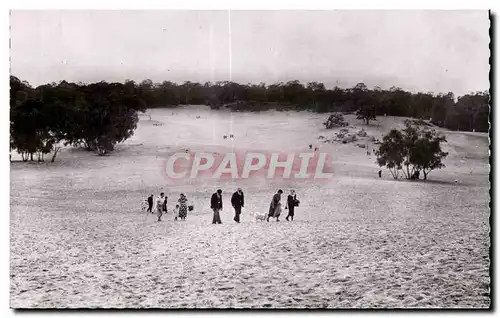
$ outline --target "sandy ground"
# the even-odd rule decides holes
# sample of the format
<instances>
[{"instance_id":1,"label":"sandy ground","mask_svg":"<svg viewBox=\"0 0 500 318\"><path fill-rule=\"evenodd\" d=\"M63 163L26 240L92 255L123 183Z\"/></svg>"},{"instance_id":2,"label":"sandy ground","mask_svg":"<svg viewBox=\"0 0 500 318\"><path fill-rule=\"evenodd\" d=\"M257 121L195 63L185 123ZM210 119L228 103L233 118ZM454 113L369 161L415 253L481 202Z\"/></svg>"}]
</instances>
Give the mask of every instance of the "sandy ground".
<instances>
[{"instance_id":1,"label":"sandy ground","mask_svg":"<svg viewBox=\"0 0 500 318\"><path fill-rule=\"evenodd\" d=\"M379 180L374 156L368 157L365 150L352 145L326 145L317 140L318 135L333 135L321 126L327 115L290 112L286 113L232 114L198 108L194 110L151 110L152 120L142 115L136 134L109 157L99 157L81 150L64 149L54 164L11 163L11 288L11 306L17 308L89 307L196 308L218 307L299 308L321 307L336 308L408 308L423 307L484 308L489 306L489 223L488 140L485 134L447 132L449 157L444 170L432 172L428 182L393 181L387 171ZM246 148L267 150L304 151L311 142L334 158L335 177L328 183L251 180L241 182L200 180L193 184L167 185L162 168L166 156L179 149L202 150L208 147L222 151ZM196 208L184 222L175 222L170 211L159 224L155 216L140 212L140 201L152 192L156 195L161 191L168 193L170 210L182 191ZM301 205L295 212L295 222L255 222L254 213L266 212L272 195L278 187L296 189ZM223 187L225 208L222 214L223 225L211 225L210 195L218 187ZM234 223L229 198L239 185L247 195L241 224ZM378 138L391 127L399 127L403 120L381 117L377 126L363 127ZM221 139L224 133L234 133L234 141ZM361 127L356 119L348 119Z\"/></svg>"}]
</instances>

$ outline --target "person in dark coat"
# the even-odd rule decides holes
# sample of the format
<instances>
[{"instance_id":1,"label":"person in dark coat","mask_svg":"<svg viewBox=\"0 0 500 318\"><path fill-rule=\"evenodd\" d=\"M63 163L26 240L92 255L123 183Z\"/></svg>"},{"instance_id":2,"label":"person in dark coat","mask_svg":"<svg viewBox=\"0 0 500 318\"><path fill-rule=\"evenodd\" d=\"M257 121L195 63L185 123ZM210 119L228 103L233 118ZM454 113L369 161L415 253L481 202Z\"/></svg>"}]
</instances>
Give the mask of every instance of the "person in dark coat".
<instances>
[{"instance_id":1,"label":"person in dark coat","mask_svg":"<svg viewBox=\"0 0 500 318\"><path fill-rule=\"evenodd\" d=\"M147 198L148 206L147 212L153 213L152 209L153 207L154 198L153 194L150 194L152 195Z\"/></svg>"},{"instance_id":2,"label":"person in dark coat","mask_svg":"<svg viewBox=\"0 0 500 318\"><path fill-rule=\"evenodd\" d=\"M163 212L167 213L167 202L168 198L166 195L165 197L162 208Z\"/></svg>"},{"instance_id":3,"label":"person in dark coat","mask_svg":"<svg viewBox=\"0 0 500 318\"><path fill-rule=\"evenodd\" d=\"M241 208L244 207L244 195L241 188L238 188L236 192L234 192L231 198L231 203L235 211L235 216L233 220L238 223L240 223L240 220Z\"/></svg>"},{"instance_id":4,"label":"person in dark coat","mask_svg":"<svg viewBox=\"0 0 500 318\"><path fill-rule=\"evenodd\" d=\"M379 170L378 174L379 176L379 178L381 178L382 172L382 170Z\"/></svg>"},{"instance_id":5,"label":"person in dark coat","mask_svg":"<svg viewBox=\"0 0 500 318\"><path fill-rule=\"evenodd\" d=\"M274 194L274 195L270 205L269 212L266 220L269 222L269 218L272 217L276 217L278 222L279 220L279 214L276 214L278 206L279 204L280 206L281 195L283 192L280 188L276 194Z\"/></svg>"},{"instance_id":6,"label":"person in dark coat","mask_svg":"<svg viewBox=\"0 0 500 318\"><path fill-rule=\"evenodd\" d=\"M289 221L289 217L293 222L294 213L294 209L296 205L297 201L295 191L291 189L290 193L287 198L287 203L285 209L288 209L288 214L286 218L287 221Z\"/></svg>"},{"instance_id":7,"label":"person in dark coat","mask_svg":"<svg viewBox=\"0 0 500 318\"><path fill-rule=\"evenodd\" d=\"M214 212L212 224L222 224L220 216L220 212L223 208L222 197L222 190L218 188L217 192L212 195L211 200L211 208Z\"/></svg>"}]
</instances>

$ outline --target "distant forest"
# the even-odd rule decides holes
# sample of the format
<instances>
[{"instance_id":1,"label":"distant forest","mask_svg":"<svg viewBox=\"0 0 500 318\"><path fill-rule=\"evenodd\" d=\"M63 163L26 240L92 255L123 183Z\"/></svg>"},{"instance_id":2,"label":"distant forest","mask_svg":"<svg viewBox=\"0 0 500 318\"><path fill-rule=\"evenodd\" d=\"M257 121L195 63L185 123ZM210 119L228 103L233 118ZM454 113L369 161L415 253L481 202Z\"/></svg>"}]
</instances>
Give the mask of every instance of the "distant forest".
<instances>
[{"instance_id":1,"label":"distant forest","mask_svg":"<svg viewBox=\"0 0 500 318\"><path fill-rule=\"evenodd\" d=\"M61 82L42 85L34 88L27 82L11 75L10 80L10 115L11 149L16 149L24 156L32 157L36 153L41 157L52 150L59 141L75 145L82 145L101 154L105 154L113 149L115 144L129 138L135 129L138 121L137 112L150 108L173 107L180 105L208 105L214 109L229 108L234 111L264 111L273 109L281 111L291 110L324 113L338 112L363 114L368 118L385 115L417 118L429 120L435 125L453 130L487 132L489 128L489 105L490 97L488 92L478 92L458 97L456 102L453 94L414 93L395 87L386 90L378 87L370 89L362 82L351 88L326 88L323 83L313 82L305 84L296 80L268 85L239 84L234 82L199 83L187 82L179 84L168 81L157 83L147 80L138 83L128 80L123 83L108 83L104 81L90 84Z\"/></svg>"},{"instance_id":2,"label":"distant forest","mask_svg":"<svg viewBox=\"0 0 500 318\"><path fill-rule=\"evenodd\" d=\"M271 109L284 110L307 110L320 113L339 112L355 112L361 109L368 109L378 116L383 115L430 119L435 125L453 130L487 132L489 127L489 103L490 97L487 91L459 96L456 103L454 93L441 94L425 93L412 93L396 87L385 90L378 87L370 89L363 83L359 83L351 88L344 89L337 87L327 89L323 83L313 82L305 84L298 81L293 81L268 85L262 83L258 85L244 85L232 82L201 83L186 82L180 85L170 82L154 83L148 79L137 85L143 99L149 108L171 106L182 104L206 104L216 109L227 105L236 111L263 111Z\"/></svg>"},{"instance_id":3,"label":"distant forest","mask_svg":"<svg viewBox=\"0 0 500 318\"><path fill-rule=\"evenodd\" d=\"M126 80L125 86L131 86L136 96L144 103L146 108L174 107L180 105L209 105L215 109L227 106L236 111L263 111L272 109L283 110L307 110L320 113L339 112L354 112L364 108L373 109L377 116L383 115L430 119L436 125L453 130L487 132L489 127L488 121L490 97L488 91L474 93L458 97L456 103L454 93L414 93L395 87L385 90L378 87L370 89L362 82L351 88L344 89L337 87L327 89L323 83L313 82L305 84L296 80L268 85L261 83L257 85L248 84L244 85L233 82L200 83L186 82L179 84L168 81L153 83L150 79L138 83ZM59 90L63 94L73 94L75 97L83 91L96 84L73 83L63 82L38 86L34 91L43 99L42 92L48 88ZM34 89L26 82L21 82L29 89ZM119 83L111 83L107 85L116 85Z\"/></svg>"}]
</instances>

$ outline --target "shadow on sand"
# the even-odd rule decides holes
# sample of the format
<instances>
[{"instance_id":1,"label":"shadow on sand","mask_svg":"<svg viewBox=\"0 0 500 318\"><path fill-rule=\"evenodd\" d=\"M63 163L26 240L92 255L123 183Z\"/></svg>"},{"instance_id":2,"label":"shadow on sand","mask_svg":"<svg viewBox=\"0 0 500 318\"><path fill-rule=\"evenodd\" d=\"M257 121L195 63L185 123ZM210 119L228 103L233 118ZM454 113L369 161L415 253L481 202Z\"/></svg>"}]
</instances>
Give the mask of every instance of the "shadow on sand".
<instances>
[{"instance_id":1,"label":"shadow on sand","mask_svg":"<svg viewBox=\"0 0 500 318\"><path fill-rule=\"evenodd\" d=\"M398 179L393 181L403 182L418 183L425 184L429 184L448 185L462 185L460 186L468 185L468 184L461 182L455 183L455 181L439 180L425 180L421 179L417 180L403 179Z\"/></svg>"}]
</instances>

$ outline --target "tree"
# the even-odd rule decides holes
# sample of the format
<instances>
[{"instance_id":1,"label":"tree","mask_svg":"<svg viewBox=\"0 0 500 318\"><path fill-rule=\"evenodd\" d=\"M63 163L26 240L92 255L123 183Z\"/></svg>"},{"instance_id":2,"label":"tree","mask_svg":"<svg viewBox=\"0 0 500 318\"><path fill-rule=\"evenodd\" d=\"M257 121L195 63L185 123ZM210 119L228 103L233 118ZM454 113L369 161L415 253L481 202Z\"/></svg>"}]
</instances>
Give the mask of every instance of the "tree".
<instances>
[{"instance_id":1,"label":"tree","mask_svg":"<svg viewBox=\"0 0 500 318\"><path fill-rule=\"evenodd\" d=\"M366 125L369 125L369 121L371 120L375 120L376 118L376 110L374 106L363 106L363 107L359 109L356 113L356 118L362 120L366 122Z\"/></svg>"},{"instance_id":2,"label":"tree","mask_svg":"<svg viewBox=\"0 0 500 318\"><path fill-rule=\"evenodd\" d=\"M87 147L95 151L100 155L104 155L113 150L115 144L124 141L130 137L137 126L138 118L137 111L145 111L145 103L140 99L134 86L115 83L109 84L105 82L101 82L84 87L85 102L79 111L86 116L79 117L79 125L82 129L83 133L83 140Z\"/></svg>"},{"instance_id":3,"label":"tree","mask_svg":"<svg viewBox=\"0 0 500 318\"><path fill-rule=\"evenodd\" d=\"M458 114L458 124L460 130L466 130L470 131L474 130L478 131L487 132L489 127L488 119L489 115L489 94L486 92L480 92L473 94L469 94L459 97L455 106L455 110Z\"/></svg>"},{"instance_id":4,"label":"tree","mask_svg":"<svg viewBox=\"0 0 500 318\"><path fill-rule=\"evenodd\" d=\"M437 134L434 130L429 130L425 129L421 132L421 136L415 142L413 146L410 150L410 162L413 164L417 171L422 171L424 174L424 180L426 180L429 173L432 170L444 168L446 166L442 163L442 159L446 157L448 153L441 151L441 143L446 142L446 138L442 135Z\"/></svg>"},{"instance_id":5,"label":"tree","mask_svg":"<svg viewBox=\"0 0 500 318\"><path fill-rule=\"evenodd\" d=\"M386 113L392 116L410 116L411 108L410 110L411 100L412 94L401 89L397 87L391 87L389 90L385 92L385 96L384 100L387 105L384 113Z\"/></svg>"},{"instance_id":6,"label":"tree","mask_svg":"<svg viewBox=\"0 0 500 318\"><path fill-rule=\"evenodd\" d=\"M289 81L285 84L283 88L283 92L285 100L293 104L298 105L304 105L306 100L305 95L307 89L306 89L303 84L298 81L299 80L295 80L293 81Z\"/></svg>"},{"instance_id":7,"label":"tree","mask_svg":"<svg viewBox=\"0 0 500 318\"><path fill-rule=\"evenodd\" d=\"M43 161L44 155L50 152L56 140L55 135L51 126L51 119L47 110L47 106L38 99L28 99L15 109L11 116L11 149L15 149L21 154L23 161L34 160L34 154L37 154L38 161Z\"/></svg>"},{"instance_id":8,"label":"tree","mask_svg":"<svg viewBox=\"0 0 500 318\"><path fill-rule=\"evenodd\" d=\"M316 111L320 113L328 112L330 107L326 101L325 87L323 83L313 82L309 82L305 90L306 94L307 103L312 104L316 106Z\"/></svg>"},{"instance_id":9,"label":"tree","mask_svg":"<svg viewBox=\"0 0 500 318\"><path fill-rule=\"evenodd\" d=\"M431 111L432 124L433 123L441 127L445 126L445 123L447 112L455 109L451 107L454 105L454 98L452 93L446 94L438 94L434 99ZM453 122L449 119L448 119L448 124Z\"/></svg>"},{"instance_id":10,"label":"tree","mask_svg":"<svg viewBox=\"0 0 500 318\"><path fill-rule=\"evenodd\" d=\"M476 131L481 132L488 132L490 127L489 120L489 105L481 105L475 112L473 116L473 126Z\"/></svg>"},{"instance_id":11,"label":"tree","mask_svg":"<svg viewBox=\"0 0 500 318\"><path fill-rule=\"evenodd\" d=\"M425 181L429 173L433 170L445 167L442 161L448 154L441 149L441 143L446 142L446 138L431 128L422 120L415 121L409 120L405 120L405 128L401 131L394 129L390 131L384 138L378 150L374 153L377 155L377 162L381 167L385 166L390 170L393 177L397 179L398 175L398 171L402 171L407 179L412 179L416 172L423 171Z\"/></svg>"},{"instance_id":12,"label":"tree","mask_svg":"<svg viewBox=\"0 0 500 318\"><path fill-rule=\"evenodd\" d=\"M61 143L67 145L72 144L81 138L81 134L80 127L75 119L83 114L78 113L79 106L82 102L83 98L79 92L80 85L63 81L61 83L50 85L42 85L36 88L37 95L44 105L44 109L50 142L46 146L47 153L54 151L50 162L54 162L58 153L61 148Z\"/></svg>"},{"instance_id":13,"label":"tree","mask_svg":"<svg viewBox=\"0 0 500 318\"><path fill-rule=\"evenodd\" d=\"M398 179L399 174L399 170L401 170L404 159L406 155L406 151L404 145L404 137L400 130L392 129L388 134L383 137L383 140L378 150L375 151L375 155L377 156L377 162L380 167L387 167L391 173L394 179Z\"/></svg>"},{"instance_id":14,"label":"tree","mask_svg":"<svg viewBox=\"0 0 500 318\"><path fill-rule=\"evenodd\" d=\"M137 111L145 112L146 104L141 98L141 92L133 82L127 80L126 84L101 82L89 85L68 83L64 81L58 84L42 85L32 92L13 77L14 94L20 97L11 96L11 149L17 149L21 154L24 160L33 159L33 154L37 154L40 162L48 152L54 151L52 161L54 161L60 148L60 143L76 145L84 144L88 150L96 151L100 155L106 154L113 150L115 144L123 141L132 136L138 121ZM28 97L24 94L20 94L23 90L29 93Z\"/></svg>"},{"instance_id":15,"label":"tree","mask_svg":"<svg viewBox=\"0 0 500 318\"><path fill-rule=\"evenodd\" d=\"M23 161L34 160L33 155L42 151L45 152L48 134L47 123L48 118L44 113L44 105L37 97L34 91L28 83L20 81L17 77L11 75L10 80L11 91L10 92L10 149L18 151L21 155ZM39 155L39 160L42 158Z\"/></svg>"}]
</instances>

